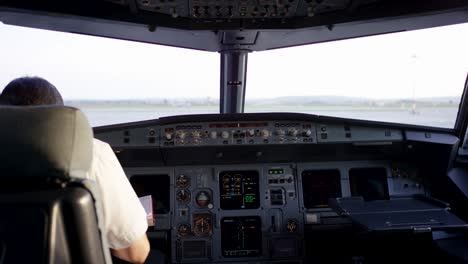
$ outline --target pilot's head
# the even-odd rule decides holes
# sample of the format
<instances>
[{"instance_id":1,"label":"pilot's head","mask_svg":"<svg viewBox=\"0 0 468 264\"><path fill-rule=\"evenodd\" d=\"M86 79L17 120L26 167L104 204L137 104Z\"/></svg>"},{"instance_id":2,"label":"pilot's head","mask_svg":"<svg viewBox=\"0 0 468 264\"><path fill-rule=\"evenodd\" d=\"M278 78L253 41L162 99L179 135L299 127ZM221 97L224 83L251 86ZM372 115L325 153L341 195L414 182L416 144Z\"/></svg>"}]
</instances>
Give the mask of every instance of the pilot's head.
<instances>
[{"instance_id":1,"label":"pilot's head","mask_svg":"<svg viewBox=\"0 0 468 264\"><path fill-rule=\"evenodd\" d=\"M38 77L22 77L13 80L6 86L0 96L0 104L9 105L27 106L30 105L64 105L62 97L54 85L42 78Z\"/></svg>"}]
</instances>

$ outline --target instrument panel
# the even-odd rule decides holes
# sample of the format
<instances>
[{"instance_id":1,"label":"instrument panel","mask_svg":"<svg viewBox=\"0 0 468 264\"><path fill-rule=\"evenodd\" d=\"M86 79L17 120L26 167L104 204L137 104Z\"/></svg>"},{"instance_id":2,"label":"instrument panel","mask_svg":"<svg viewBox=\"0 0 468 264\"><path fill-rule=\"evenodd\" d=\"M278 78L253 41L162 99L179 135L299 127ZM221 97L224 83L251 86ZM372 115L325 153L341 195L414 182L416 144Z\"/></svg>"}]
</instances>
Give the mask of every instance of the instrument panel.
<instances>
[{"instance_id":1,"label":"instrument panel","mask_svg":"<svg viewBox=\"0 0 468 264\"><path fill-rule=\"evenodd\" d=\"M115 147L157 147L168 149L186 147L229 146L308 145L339 143L346 143L361 144L381 142L391 142L403 140L403 132L399 129L363 126L364 125L339 124L335 123L292 120L273 120L269 121L223 121L158 124L158 122L151 122L140 124L123 129L111 130L97 134L98 138L109 143Z\"/></svg>"},{"instance_id":2,"label":"instrument panel","mask_svg":"<svg viewBox=\"0 0 468 264\"><path fill-rule=\"evenodd\" d=\"M390 197L414 194L424 194L426 190L419 177L411 167L386 161L344 161L339 162L268 164L244 164L213 166L185 166L150 168L125 168L133 184L138 183L135 189L140 196L142 178L147 180L147 188L157 188L159 193L154 199L170 200L170 211L156 211L156 224L153 231L167 232L174 244L171 255L172 261L176 263L208 263L220 261L246 261L253 260L263 262L289 260L300 262L303 257L304 232L308 225L317 228L328 228L342 224L344 220L328 207L328 199L342 197L361 196L368 200L384 200ZM145 171L152 174L143 177ZM167 183L158 179L170 179ZM160 204L160 200L153 203Z\"/></svg>"},{"instance_id":3,"label":"instrument panel","mask_svg":"<svg viewBox=\"0 0 468 264\"><path fill-rule=\"evenodd\" d=\"M168 250L172 263L216 263L220 262L243 263L252 261L258 263L303 263L305 252L304 237L307 230L328 230L350 226L350 220L337 214L329 205L330 199L360 196L366 201L387 200L393 197L427 194L428 190L419 170L409 163L393 161L408 148L405 136L407 132L399 128L365 124L357 122L340 122L294 115L290 118L244 118L238 121L231 117L203 116L192 117L199 121L191 121L184 117L163 119L101 128L97 130L96 137L112 145L138 195L152 195L155 218L155 225L149 229L149 237L162 237L171 244ZM412 136L427 137L427 133L418 132Z\"/></svg>"},{"instance_id":4,"label":"instrument panel","mask_svg":"<svg viewBox=\"0 0 468 264\"><path fill-rule=\"evenodd\" d=\"M163 147L200 146L233 145L285 144L310 143L314 143L316 139L315 126L308 122L279 122L226 122L198 123L182 124L162 126L162 141L161 143Z\"/></svg>"}]
</instances>

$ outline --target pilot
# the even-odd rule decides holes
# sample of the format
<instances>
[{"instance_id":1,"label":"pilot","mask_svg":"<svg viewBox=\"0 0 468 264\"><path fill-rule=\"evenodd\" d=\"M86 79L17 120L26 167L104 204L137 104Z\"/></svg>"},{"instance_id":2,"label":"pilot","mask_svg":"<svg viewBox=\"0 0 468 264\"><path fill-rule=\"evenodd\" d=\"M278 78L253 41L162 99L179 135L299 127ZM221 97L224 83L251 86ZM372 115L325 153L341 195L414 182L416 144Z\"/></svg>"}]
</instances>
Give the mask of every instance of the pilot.
<instances>
[{"instance_id":1,"label":"pilot","mask_svg":"<svg viewBox=\"0 0 468 264\"><path fill-rule=\"evenodd\" d=\"M150 247L146 234L147 227L146 213L128 180L121 166L114 153L108 144L94 138L93 147L93 159L91 168L87 175L89 179L94 180L100 189L103 206L103 216L105 231L112 254L116 257L132 263L144 263L149 253ZM55 86L46 80L38 77L23 77L11 81L4 89L0 96L0 104L9 105L25 106L36 105L64 105L63 99Z\"/></svg>"}]
</instances>

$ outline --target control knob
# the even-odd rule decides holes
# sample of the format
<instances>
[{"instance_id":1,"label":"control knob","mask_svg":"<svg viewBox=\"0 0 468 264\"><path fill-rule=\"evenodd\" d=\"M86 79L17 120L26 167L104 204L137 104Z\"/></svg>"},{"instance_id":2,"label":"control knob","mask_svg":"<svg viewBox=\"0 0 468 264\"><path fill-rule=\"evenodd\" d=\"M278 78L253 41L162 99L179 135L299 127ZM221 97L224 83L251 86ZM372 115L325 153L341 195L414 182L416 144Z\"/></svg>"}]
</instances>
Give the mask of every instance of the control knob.
<instances>
[{"instance_id":1,"label":"control knob","mask_svg":"<svg viewBox=\"0 0 468 264\"><path fill-rule=\"evenodd\" d=\"M178 131L176 134L179 139L184 139L186 137L186 133L183 131Z\"/></svg>"},{"instance_id":2,"label":"control knob","mask_svg":"<svg viewBox=\"0 0 468 264\"><path fill-rule=\"evenodd\" d=\"M312 136L312 132L309 128L308 130L305 130L303 134L304 134L305 137L309 137Z\"/></svg>"},{"instance_id":3,"label":"control knob","mask_svg":"<svg viewBox=\"0 0 468 264\"><path fill-rule=\"evenodd\" d=\"M295 136L293 137L297 136L298 132L297 129L293 128L290 128L288 131L288 135L291 136Z\"/></svg>"},{"instance_id":4,"label":"control knob","mask_svg":"<svg viewBox=\"0 0 468 264\"><path fill-rule=\"evenodd\" d=\"M217 132L215 131L211 131L210 134L210 138L215 139L217 138Z\"/></svg>"},{"instance_id":5,"label":"control knob","mask_svg":"<svg viewBox=\"0 0 468 264\"><path fill-rule=\"evenodd\" d=\"M278 129L277 131L277 135L280 136L284 136L285 135L285 131L282 129Z\"/></svg>"},{"instance_id":6,"label":"control knob","mask_svg":"<svg viewBox=\"0 0 468 264\"><path fill-rule=\"evenodd\" d=\"M193 131L192 133L192 137L195 138L200 138L201 136L201 135L200 131Z\"/></svg>"},{"instance_id":7,"label":"control knob","mask_svg":"<svg viewBox=\"0 0 468 264\"><path fill-rule=\"evenodd\" d=\"M166 140L172 140L173 138L173 134L171 133L165 133L165 136Z\"/></svg>"},{"instance_id":8,"label":"control knob","mask_svg":"<svg viewBox=\"0 0 468 264\"><path fill-rule=\"evenodd\" d=\"M262 137L266 138L270 136L270 132L266 129L262 129L260 133Z\"/></svg>"},{"instance_id":9,"label":"control knob","mask_svg":"<svg viewBox=\"0 0 468 264\"><path fill-rule=\"evenodd\" d=\"M229 132L227 131L222 131L221 136L223 139L228 139L229 137Z\"/></svg>"},{"instance_id":10,"label":"control knob","mask_svg":"<svg viewBox=\"0 0 468 264\"><path fill-rule=\"evenodd\" d=\"M251 137L255 136L255 132L254 129L251 129L247 130L247 134L250 138Z\"/></svg>"}]
</instances>

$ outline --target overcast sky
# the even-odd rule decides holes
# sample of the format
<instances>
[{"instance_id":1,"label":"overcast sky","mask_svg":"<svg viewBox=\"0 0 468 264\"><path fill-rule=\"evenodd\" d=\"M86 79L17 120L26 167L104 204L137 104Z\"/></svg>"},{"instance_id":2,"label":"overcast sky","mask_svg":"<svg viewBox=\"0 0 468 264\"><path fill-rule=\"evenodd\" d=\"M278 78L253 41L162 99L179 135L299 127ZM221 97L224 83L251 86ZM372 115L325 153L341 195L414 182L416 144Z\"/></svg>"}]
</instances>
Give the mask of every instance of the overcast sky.
<instances>
[{"instance_id":1,"label":"overcast sky","mask_svg":"<svg viewBox=\"0 0 468 264\"><path fill-rule=\"evenodd\" d=\"M249 54L247 98L267 98L285 96L337 95L376 98L410 98L414 97L461 96L468 69L468 23L453 26L334 42L254 53ZM0 23L0 61L2 68L0 75L0 87L4 87L10 80L20 76L29 75L45 77L58 87L65 99L112 99L213 97L219 97L219 54L117 40L9 26Z\"/></svg>"}]
</instances>

